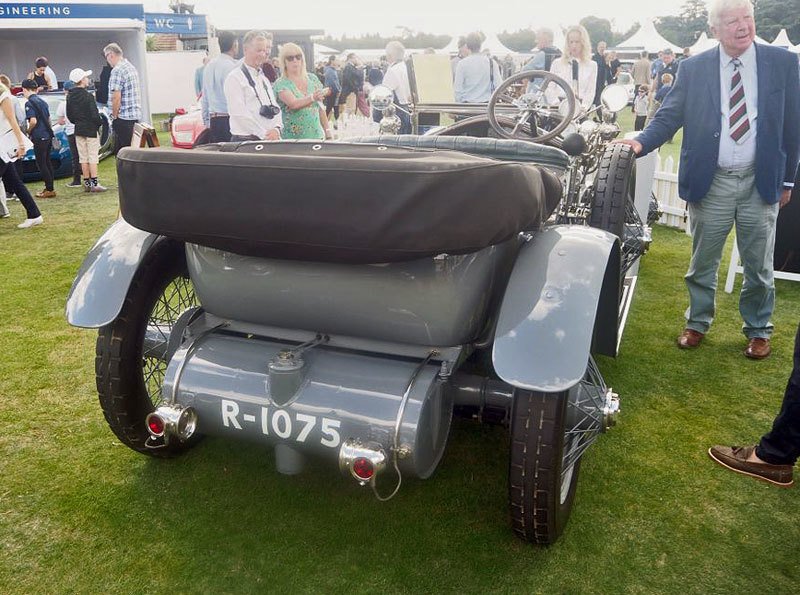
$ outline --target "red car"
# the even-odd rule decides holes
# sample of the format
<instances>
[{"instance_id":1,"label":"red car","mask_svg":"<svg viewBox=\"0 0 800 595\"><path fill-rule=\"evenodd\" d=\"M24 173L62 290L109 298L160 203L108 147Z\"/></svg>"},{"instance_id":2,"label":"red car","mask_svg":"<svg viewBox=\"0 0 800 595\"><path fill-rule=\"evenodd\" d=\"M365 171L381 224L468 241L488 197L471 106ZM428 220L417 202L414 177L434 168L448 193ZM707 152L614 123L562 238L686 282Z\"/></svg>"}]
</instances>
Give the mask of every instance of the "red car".
<instances>
[{"instance_id":1,"label":"red car","mask_svg":"<svg viewBox=\"0 0 800 595\"><path fill-rule=\"evenodd\" d=\"M198 137L207 128L203 122L201 107L196 104L187 109L183 108L178 108L171 120L170 131L172 143L173 147L189 149L193 148Z\"/></svg>"}]
</instances>

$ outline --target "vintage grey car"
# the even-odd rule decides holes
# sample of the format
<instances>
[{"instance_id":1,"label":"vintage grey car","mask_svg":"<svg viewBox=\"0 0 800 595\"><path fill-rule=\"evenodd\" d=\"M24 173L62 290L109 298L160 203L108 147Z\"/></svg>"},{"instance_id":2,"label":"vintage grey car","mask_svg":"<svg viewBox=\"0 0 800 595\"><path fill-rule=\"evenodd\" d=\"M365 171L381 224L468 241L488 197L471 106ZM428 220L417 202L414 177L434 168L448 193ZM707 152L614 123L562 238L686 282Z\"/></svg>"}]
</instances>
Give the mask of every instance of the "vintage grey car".
<instances>
[{"instance_id":1,"label":"vintage grey car","mask_svg":"<svg viewBox=\"0 0 800 595\"><path fill-rule=\"evenodd\" d=\"M159 458L181 454L205 434L272 445L280 473L300 473L307 455L329 459L347 478L370 488L381 501L397 495L403 477L430 478L444 455L453 413L508 426L508 504L512 530L524 541L551 544L561 534L572 508L582 456L598 435L615 423L620 400L604 382L593 356L617 354L621 289L621 244L618 236L602 229L554 222L570 157L559 148L517 140L441 134L345 142L253 142L212 145L190 152L171 149L123 149L118 156L121 216L89 251L67 299L67 319L75 326L98 329L96 371L100 404L112 432L131 449Z\"/></svg>"}]
</instances>

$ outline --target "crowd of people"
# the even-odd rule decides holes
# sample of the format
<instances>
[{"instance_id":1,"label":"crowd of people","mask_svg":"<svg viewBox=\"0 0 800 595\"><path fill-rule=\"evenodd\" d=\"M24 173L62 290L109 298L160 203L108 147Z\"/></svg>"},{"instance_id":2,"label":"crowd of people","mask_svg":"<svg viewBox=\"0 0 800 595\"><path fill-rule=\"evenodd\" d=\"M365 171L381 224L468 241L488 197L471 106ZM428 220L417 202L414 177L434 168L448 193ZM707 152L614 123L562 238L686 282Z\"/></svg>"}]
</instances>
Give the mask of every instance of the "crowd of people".
<instances>
[{"instance_id":1,"label":"crowd of people","mask_svg":"<svg viewBox=\"0 0 800 595\"><path fill-rule=\"evenodd\" d=\"M111 114L114 144L117 148L130 145L135 124L143 117L140 84L137 69L125 58L120 45L111 42L102 50L106 62L93 95L90 91L92 71L77 67L71 70L67 80L63 82L64 98L57 107L55 118L66 134L72 155L72 180L65 186L69 188L82 188L85 193L99 193L108 190L97 180L100 149L99 135L103 123L98 106L107 103ZM0 130L4 144L0 166L3 181L0 190L0 217L10 217L6 202L8 197L18 198L26 211L26 219L17 226L24 229L43 224L43 218L34 198L22 182L23 173L22 159L30 144L34 150L35 162L45 187L35 194L35 198L44 199L57 197L51 153L55 135L50 107L40 94L58 89L58 82L47 58L42 56L35 59L34 68L20 84L21 96L11 95L12 84L8 76L0 74Z\"/></svg>"},{"instance_id":2,"label":"crowd of people","mask_svg":"<svg viewBox=\"0 0 800 595\"><path fill-rule=\"evenodd\" d=\"M219 32L220 55L199 69L201 83L198 87L202 110L202 117L210 132L203 142L224 142L232 140L331 139L336 122L344 115L381 116L372 113L367 101L368 89L381 84L392 90L397 105L406 108L411 101L411 93L405 61L405 49L399 41L387 43L385 59L367 64L354 53L348 54L343 64L338 57L332 56L309 71L304 50L296 43L285 43L280 47L278 58L270 59L274 37L268 32L250 31L242 39L242 58L236 36L229 32ZM399 110L403 126L401 132L411 132L411 123L406 110Z\"/></svg>"}]
</instances>

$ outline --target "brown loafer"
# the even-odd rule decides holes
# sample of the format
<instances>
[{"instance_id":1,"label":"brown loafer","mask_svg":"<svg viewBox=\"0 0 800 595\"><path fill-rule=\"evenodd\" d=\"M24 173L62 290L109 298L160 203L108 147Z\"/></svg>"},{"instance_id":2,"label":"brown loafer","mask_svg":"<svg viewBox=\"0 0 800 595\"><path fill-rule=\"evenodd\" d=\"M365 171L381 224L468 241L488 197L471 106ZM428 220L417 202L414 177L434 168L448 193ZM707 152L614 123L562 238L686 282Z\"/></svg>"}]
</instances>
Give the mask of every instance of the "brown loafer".
<instances>
[{"instance_id":1,"label":"brown loafer","mask_svg":"<svg viewBox=\"0 0 800 595\"><path fill-rule=\"evenodd\" d=\"M704 334L692 329L686 328L682 333L677 340L678 347L682 349L692 349L698 347L704 336Z\"/></svg>"},{"instance_id":2,"label":"brown loafer","mask_svg":"<svg viewBox=\"0 0 800 595\"><path fill-rule=\"evenodd\" d=\"M755 446L741 447L713 446L708 451L709 456L717 463L735 472L753 477L760 480L782 487L790 487L793 483L793 465L777 465L746 461L754 450Z\"/></svg>"},{"instance_id":3,"label":"brown loafer","mask_svg":"<svg viewBox=\"0 0 800 595\"><path fill-rule=\"evenodd\" d=\"M750 338L748 344L748 345L744 352L744 355L749 358L759 360L768 357L771 353L770 339L766 338Z\"/></svg>"},{"instance_id":4,"label":"brown loafer","mask_svg":"<svg viewBox=\"0 0 800 595\"><path fill-rule=\"evenodd\" d=\"M43 190L35 195L38 198L53 198L57 196L56 192L52 190Z\"/></svg>"}]
</instances>

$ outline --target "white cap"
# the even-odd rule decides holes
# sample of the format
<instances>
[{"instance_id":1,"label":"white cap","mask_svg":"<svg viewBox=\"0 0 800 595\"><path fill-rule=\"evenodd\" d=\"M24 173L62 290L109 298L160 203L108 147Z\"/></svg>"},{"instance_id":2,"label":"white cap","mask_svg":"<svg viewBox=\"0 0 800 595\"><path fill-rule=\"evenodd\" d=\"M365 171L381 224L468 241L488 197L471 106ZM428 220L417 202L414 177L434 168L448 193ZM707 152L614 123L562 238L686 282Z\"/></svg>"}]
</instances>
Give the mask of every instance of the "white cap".
<instances>
[{"instance_id":1,"label":"white cap","mask_svg":"<svg viewBox=\"0 0 800 595\"><path fill-rule=\"evenodd\" d=\"M84 70L81 68L75 68L71 70L69 76L69 80L75 83L79 83L83 78L88 77L92 74L92 70Z\"/></svg>"}]
</instances>

